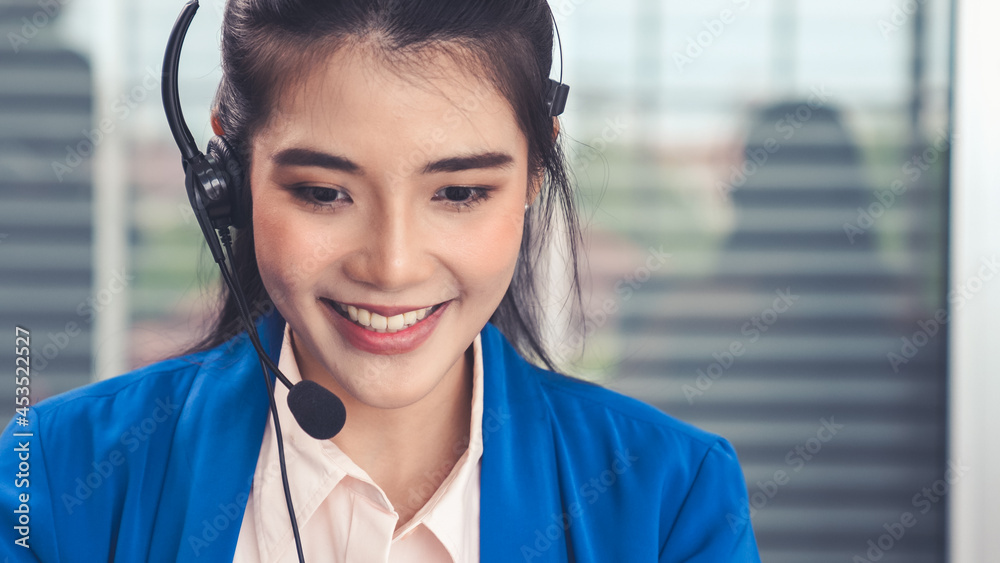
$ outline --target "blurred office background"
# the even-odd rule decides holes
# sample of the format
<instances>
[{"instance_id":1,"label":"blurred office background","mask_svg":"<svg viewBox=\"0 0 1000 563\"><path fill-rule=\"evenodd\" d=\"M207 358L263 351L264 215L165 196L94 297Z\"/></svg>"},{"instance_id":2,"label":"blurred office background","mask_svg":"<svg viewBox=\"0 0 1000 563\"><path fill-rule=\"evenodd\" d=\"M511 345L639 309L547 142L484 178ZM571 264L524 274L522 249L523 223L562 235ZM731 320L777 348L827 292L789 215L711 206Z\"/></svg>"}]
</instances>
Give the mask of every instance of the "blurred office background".
<instances>
[{"instance_id":1,"label":"blurred office background","mask_svg":"<svg viewBox=\"0 0 1000 563\"><path fill-rule=\"evenodd\" d=\"M578 330L552 329L569 371L601 382L729 439L740 454L750 495L745 512L730 515L733 526L752 518L764 561L777 563L863 561L923 563L949 560L948 518L953 488L988 470L955 457L950 438L948 338L952 314L988 304L991 254L969 255L959 276L948 277L950 166L963 137L952 135L954 7L950 0L850 0L838 3L797 0L552 0L563 40L565 80L573 87L562 129L578 185L589 254L588 338L581 356ZM106 0L0 0L0 230L0 321L33 330L33 401L169 356L193 341L217 282L184 194L179 157L161 113L159 76L166 36L183 2ZM209 104L219 79L218 40L223 1L205 1L188 34L179 77L185 114L201 147L209 139ZM4 417L13 415L13 387L0 387ZM971 551L953 561L982 561ZM0 360L14 364L6 346Z\"/></svg>"}]
</instances>

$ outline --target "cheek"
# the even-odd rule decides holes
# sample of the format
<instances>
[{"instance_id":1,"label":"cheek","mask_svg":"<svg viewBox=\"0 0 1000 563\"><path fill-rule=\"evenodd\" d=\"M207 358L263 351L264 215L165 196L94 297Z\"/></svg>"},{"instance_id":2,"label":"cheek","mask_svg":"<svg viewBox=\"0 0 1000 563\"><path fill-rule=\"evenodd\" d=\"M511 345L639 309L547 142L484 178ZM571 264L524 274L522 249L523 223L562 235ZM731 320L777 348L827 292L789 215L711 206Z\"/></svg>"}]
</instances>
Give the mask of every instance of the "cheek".
<instances>
[{"instance_id":1,"label":"cheek","mask_svg":"<svg viewBox=\"0 0 1000 563\"><path fill-rule=\"evenodd\" d=\"M508 286L516 264L522 238L523 216L515 212L486 218L477 222L474 228L464 236L455 238L464 242L454 245L453 254L462 264L468 280L475 280L478 286L487 291L498 291L502 294Z\"/></svg>"},{"instance_id":2,"label":"cheek","mask_svg":"<svg viewBox=\"0 0 1000 563\"><path fill-rule=\"evenodd\" d=\"M258 268L263 283L271 297L276 302L285 300L278 297L287 297L291 289L291 280L284 279L282 273L286 271L287 267L282 261L288 258L281 251L281 242L285 236L284 229L281 222L273 219L268 213L259 211L265 207L255 201L253 217L254 241L254 246Z\"/></svg>"},{"instance_id":3,"label":"cheek","mask_svg":"<svg viewBox=\"0 0 1000 563\"><path fill-rule=\"evenodd\" d=\"M299 224L289 216L289 211L280 205L255 196L253 212L254 245L260 275L265 287L275 302L295 298L297 289L312 277L314 269L318 268L318 261L310 255L310 250L316 247L305 243L309 236L305 225Z\"/></svg>"}]
</instances>

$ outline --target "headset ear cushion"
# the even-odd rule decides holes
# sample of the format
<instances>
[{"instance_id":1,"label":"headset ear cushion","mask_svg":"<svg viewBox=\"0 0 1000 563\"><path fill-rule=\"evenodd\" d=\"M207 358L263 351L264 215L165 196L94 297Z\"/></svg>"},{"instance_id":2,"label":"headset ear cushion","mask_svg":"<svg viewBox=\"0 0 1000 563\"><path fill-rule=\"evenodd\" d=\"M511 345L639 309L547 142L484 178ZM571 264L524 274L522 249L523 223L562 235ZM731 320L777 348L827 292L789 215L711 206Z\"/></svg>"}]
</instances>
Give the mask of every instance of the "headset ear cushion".
<instances>
[{"instance_id":1,"label":"headset ear cushion","mask_svg":"<svg viewBox=\"0 0 1000 563\"><path fill-rule=\"evenodd\" d=\"M236 152L225 138L221 136L213 136L209 141L206 153L216 162L221 171L225 174L227 182L227 190L230 202L232 224L236 228L245 228L248 224L247 194L245 189L244 170Z\"/></svg>"}]
</instances>

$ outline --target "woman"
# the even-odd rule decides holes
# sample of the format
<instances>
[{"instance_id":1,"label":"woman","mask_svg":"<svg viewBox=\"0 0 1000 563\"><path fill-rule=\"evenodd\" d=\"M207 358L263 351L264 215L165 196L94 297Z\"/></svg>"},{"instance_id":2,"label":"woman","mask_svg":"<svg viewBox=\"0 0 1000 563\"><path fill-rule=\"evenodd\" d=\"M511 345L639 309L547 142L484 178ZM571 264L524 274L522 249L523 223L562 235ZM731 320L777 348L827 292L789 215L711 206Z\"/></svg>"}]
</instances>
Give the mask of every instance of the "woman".
<instances>
[{"instance_id":1,"label":"woman","mask_svg":"<svg viewBox=\"0 0 1000 563\"><path fill-rule=\"evenodd\" d=\"M263 350L291 382L312 381L343 400L347 421L333 439L317 441L292 421L281 384L275 390L278 430L234 293L228 291L214 330L195 352L50 399L32 410L30 428L8 427L3 451L30 451L30 487L20 488L5 478L0 486L9 531L27 504L30 515L30 547L3 545L16 561L294 561L299 559L285 498L292 503L306 561L759 561L745 509L746 493L736 455L725 440L693 428L637 401L557 373L542 340L536 260L549 239L556 212L568 223L575 297L577 225L558 141L559 121L543 106L553 47L552 16L545 1L229 0L222 32L224 77L216 98L213 129L226 140L244 177L233 265L255 319ZM280 471L276 434L284 439L288 490ZM7 476L16 474L18 460L8 454L3 461Z\"/></svg>"}]
</instances>

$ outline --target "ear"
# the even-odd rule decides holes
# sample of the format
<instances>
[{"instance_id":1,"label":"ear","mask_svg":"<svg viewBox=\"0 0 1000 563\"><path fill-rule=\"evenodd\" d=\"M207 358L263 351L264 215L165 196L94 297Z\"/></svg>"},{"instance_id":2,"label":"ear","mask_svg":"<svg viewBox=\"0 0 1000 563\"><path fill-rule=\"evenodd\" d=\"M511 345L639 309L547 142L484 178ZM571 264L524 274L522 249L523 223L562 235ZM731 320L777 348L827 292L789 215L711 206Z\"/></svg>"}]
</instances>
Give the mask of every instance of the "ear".
<instances>
[{"instance_id":1,"label":"ear","mask_svg":"<svg viewBox=\"0 0 1000 563\"><path fill-rule=\"evenodd\" d=\"M211 124L214 134L221 137L225 135L224 131L221 125L221 121L216 112L213 112L211 116Z\"/></svg>"},{"instance_id":2,"label":"ear","mask_svg":"<svg viewBox=\"0 0 1000 563\"><path fill-rule=\"evenodd\" d=\"M528 205L532 205L540 192L545 172L542 170L532 178L529 187ZM553 144L556 140L560 129L560 121L558 117L553 116L553 131L552 138Z\"/></svg>"},{"instance_id":3,"label":"ear","mask_svg":"<svg viewBox=\"0 0 1000 563\"><path fill-rule=\"evenodd\" d=\"M532 205L539 194L544 178L544 169L537 174L531 177L529 183L529 191L527 201L528 205ZM552 139L555 143L560 129L560 122L558 117L553 116L553 130Z\"/></svg>"},{"instance_id":4,"label":"ear","mask_svg":"<svg viewBox=\"0 0 1000 563\"><path fill-rule=\"evenodd\" d=\"M528 193L527 201L526 202L529 206L533 204L540 192L545 173L544 169L529 178Z\"/></svg>"}]
</instances>

